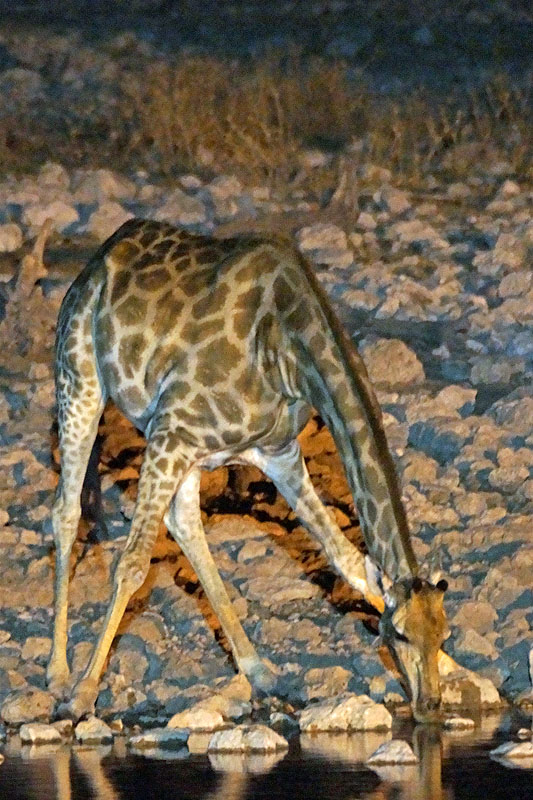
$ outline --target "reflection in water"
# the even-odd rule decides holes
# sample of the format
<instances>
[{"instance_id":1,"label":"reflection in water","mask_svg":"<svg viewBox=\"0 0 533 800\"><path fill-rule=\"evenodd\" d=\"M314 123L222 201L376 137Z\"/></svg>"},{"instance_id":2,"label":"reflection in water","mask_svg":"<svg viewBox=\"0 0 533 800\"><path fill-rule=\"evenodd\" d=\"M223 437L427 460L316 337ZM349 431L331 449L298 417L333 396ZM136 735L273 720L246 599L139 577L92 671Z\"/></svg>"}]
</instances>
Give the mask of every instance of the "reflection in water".
<instances>
[{"instance_id":1,"label":"reflection in water","mask_svg":"<svg viewBox=\"0 0 533 800\"><path fill-rule=\"evenodd\" d=\"M271 755L215 754L188 755L186 750L170 753L153 749L135 755L120 736L111 747L89 747L62 745L22 747L12 738L5 746L6 759L0 770L0 799L5 800L123 800L140 797L146 800L274 800L461 800L529 800L533 797L531 773L523 769L508 769L490 759L488 753L503 736L509 737L509 725L496 732L497 722L485 728L485 739L478 728L469 735L442 730L435 726L417 726L408 737L419 760L414 766L369 767L365 761L391 734L387 732L379 733L302 736L299 741L293 741L291 751Z\"/></svg>"}]
</instances>

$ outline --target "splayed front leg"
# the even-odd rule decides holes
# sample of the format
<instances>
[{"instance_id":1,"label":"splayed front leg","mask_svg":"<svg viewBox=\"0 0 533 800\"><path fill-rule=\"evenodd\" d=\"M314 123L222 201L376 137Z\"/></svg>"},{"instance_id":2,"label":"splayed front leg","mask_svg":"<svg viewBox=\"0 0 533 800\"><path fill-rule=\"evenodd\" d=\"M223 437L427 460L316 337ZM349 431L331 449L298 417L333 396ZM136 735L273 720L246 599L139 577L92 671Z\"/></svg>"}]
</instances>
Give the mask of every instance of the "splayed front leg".
<instances>
[{"instance_id":1,"label":"splayed front leg","mask_svg":"<svg viewBox=\"0 0 533 800\"><path fill-rule=\"evenodd\" d=\"M278 678L272 669L260 659L244 630L235 612L208 546L201 519L199 501L200 471L197 467L190 471L173 500L165 520L166 525L193 567L230 644L237 668L244 673L258 694L270 694L275 693Z\"/></svg>"}]
</instances>

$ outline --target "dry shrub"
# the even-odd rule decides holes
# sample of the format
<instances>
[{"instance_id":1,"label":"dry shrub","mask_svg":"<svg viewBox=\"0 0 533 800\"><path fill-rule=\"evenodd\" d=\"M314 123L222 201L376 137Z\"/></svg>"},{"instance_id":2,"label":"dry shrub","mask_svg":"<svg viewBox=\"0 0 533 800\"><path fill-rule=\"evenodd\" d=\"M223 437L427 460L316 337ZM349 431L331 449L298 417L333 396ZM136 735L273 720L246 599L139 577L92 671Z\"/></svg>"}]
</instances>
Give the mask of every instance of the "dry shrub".
<instances>
[{"instance_id":1,"label":"dry shrub","mask_svg":"<svg viewBox=\"0 0 533 800\"><path fill-rule=\"evenodd\" d=\"M345 65L317 59L303 61L296 54L284 59L272 56L257 63L227 62L205 57L189 57L172 66L167 63L153 64L142 84L128 78L124 89L131 107L141 153L151 148L162 171L170 175L180 170L205 168L214 173L235 172L246 180L285 184L298 172L298 156L303 146L320 146L337 151L355 139L351 157L356 161L384 165L402 180L417 180L431 171L455 178L465 175L471 170L488 169L494 160L508 160L522 176L531 171L533 99L532 81L524 80L520 88L512 88L506 78L500 76L480 88L468 92L459 90L446 100L422 90L412 91L400 99L378 95L370 90L362 79L350 80Z\"/></svg>"}]
</instances>

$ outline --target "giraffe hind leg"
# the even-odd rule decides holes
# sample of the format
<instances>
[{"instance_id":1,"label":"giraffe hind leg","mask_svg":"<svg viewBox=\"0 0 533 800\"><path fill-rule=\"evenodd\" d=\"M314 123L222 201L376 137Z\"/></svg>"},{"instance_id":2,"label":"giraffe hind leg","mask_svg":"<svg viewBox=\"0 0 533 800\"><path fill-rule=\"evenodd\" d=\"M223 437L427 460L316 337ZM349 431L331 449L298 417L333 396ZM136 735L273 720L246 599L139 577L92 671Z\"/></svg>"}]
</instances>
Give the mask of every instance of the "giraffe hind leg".
<instances>
[{"instance_id":1,"label":"giraffe hind leg","mask_svg":"<svg viewBox=\"0 0 533 800\"><path fill-rule=\"evenodd\" d=\"M47 681L51 692L60 699L68 692L69 672L66 655L67 637L68 584L71 550L76 537L81 513L80 497L103 406L103 398L95 373L93 381L85 381L70 372L58 370L56 382L58 407L59 441L61 475L52 512L52 518L55 546L54 625L52 649L47 669Z\"/></svg>"}]
</instances>

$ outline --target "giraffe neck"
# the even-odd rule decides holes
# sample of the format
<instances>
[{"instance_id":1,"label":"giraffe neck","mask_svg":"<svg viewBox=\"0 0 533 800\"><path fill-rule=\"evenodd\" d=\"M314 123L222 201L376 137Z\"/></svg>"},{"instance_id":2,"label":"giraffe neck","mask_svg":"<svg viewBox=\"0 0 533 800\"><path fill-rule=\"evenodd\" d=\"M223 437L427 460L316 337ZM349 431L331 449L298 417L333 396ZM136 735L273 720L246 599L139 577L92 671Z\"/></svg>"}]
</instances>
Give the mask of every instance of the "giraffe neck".
<instances>
[{"instance_id":1,"label":"giraffe neck","mask_svg":"<svg viewBox=\"0 0 533 800\"><path fill-rule=\"evenodd\" d=\"M396 472L384 431L381 411L362 359L338 323L327 298L308 267L306 271L316 303L312 303L314 313L307 313L305 320L298 323L292 338L292 350L296 356L293 366L295 383L298 393L319 412L331 431L344 465L348 482L356 504L364 537L371 558L392 581L415 575L418 570Z\"/></svg>"}]
</instances>

